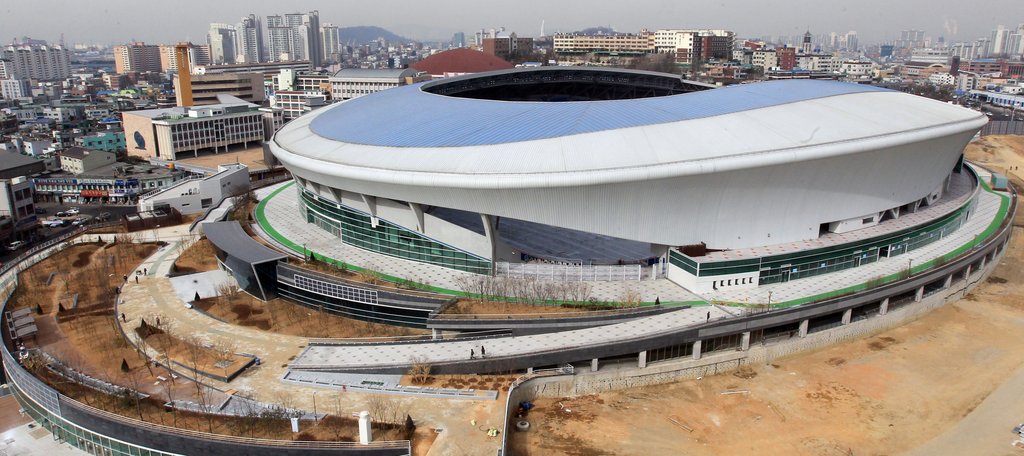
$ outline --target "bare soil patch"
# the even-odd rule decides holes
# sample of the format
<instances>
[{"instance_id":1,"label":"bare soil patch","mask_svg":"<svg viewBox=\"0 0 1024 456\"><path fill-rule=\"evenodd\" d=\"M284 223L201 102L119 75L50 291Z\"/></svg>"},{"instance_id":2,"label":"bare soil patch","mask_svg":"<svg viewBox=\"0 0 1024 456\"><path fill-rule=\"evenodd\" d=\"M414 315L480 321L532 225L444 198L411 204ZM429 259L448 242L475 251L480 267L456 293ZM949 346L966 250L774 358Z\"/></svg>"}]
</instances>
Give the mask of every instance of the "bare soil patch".
<instances>
[{"instance_id":1,"label":"bare soil patch","mask_svg":"<svg viewBox=\"0 0 1024 456\"><path fill-rule=\"evenodd\" d=\"M677 454L698 455L745 454L798 455L899 454L923 444L959 422L1007 378L1024 366L1024 348L1015 337L1006 336L1024 331L1024 229L1016 229L1011 245L996 272L1002 280L988 280L965 299L930 312L914 322L878 335L775 361L767 365L748 366L757 376L718 375L664 385L599 394L600 401L569 398L539 399L527 418L532 430L509 435L516 454L573 455L606 453L620 455ZM721 394L744 389L748 394ZM670 418L689 428L691 432L672 422Z\"/></svg>"},{"instance_id":2,"label":"bare soil patch","mask_svg":"<svg viewBox=\"0 0 1024 456\"><path fill-rule=\"evenodd\" d=\"M211 242L204 238L196 241L183 250L179 256L175 261L173 267L173 271L177 273L190 273L212 271L218 269L218 265L213 246Z\"/></svg>"},{"instance_id":3,"label":"bare soil patch","mask_svg":"<svg viewBox=\"0 0 1024 456\"><path fill-rule=\"evenodd\" d=\"M429 330L399 327L346 318L279 299L264 302L238 291L224 295L200 300L192 303L198 308L218 319L234 325L251 327L270 332L304 337L335 338L387 337L430 334Z\"/></svg>"},{"instance_id":4,"label":"bare soil patch","mask_svg":"<svg viewBox=\"0 0 1024 456\"><path fill-rule=\"evenodd\" d=\"M157 249L157 245L120 243L110 244L90 243L73 245L33 266L20 274L18 288L11 300L11 308L29 307L37 310L36 321L39 331L35 340L27 342L29 346L36 346L50 354L72 369L125 387L137 380L121 370L122 361L128 361L130 365L142 365L142 359L120 333L115 318L114 301L126 275L132 272L135 266Z\"/></svg>"}]
</instances>

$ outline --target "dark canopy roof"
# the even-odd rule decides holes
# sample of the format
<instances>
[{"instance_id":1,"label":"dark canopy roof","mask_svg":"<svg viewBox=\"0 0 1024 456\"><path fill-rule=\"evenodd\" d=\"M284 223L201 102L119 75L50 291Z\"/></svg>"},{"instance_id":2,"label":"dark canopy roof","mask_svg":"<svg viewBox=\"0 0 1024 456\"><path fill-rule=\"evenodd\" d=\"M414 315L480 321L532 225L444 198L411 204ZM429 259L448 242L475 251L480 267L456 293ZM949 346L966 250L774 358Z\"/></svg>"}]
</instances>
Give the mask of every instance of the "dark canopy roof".
<instances>
[{"instance_id":1,"label":"dark canopy roof","mask_svg":"<svg viewBox=\"0 0 1024 456\"><path fill-rule=\"evenodd\" d=\"M237 221L227 221L223 222L212 222L203 224L202 229L208 240L221 250L233 257L251 264L255 264L285 259L286 256L265 246L248 236Z\"/></svg>"}]
</instances>

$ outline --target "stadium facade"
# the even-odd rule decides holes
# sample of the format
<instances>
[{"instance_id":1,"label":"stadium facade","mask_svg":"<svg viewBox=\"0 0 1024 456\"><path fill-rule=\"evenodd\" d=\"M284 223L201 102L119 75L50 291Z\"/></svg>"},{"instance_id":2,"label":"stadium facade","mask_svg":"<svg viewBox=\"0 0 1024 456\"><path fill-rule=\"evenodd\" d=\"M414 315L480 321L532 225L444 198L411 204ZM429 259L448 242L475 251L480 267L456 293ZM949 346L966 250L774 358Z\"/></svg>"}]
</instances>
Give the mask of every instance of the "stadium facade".
<instances>
[{"instance_id":1,"label":"stadium facade","mask_svg":"<svg viewBox=\"0 0 1024 456\"><path fill-rule=\"evenodd\" d=\"M916 96L867 86L825 81L776 81L715 89L671 75L612 69L546 67L477 74L402 87L342 103L292 121L275 135L270 150L297 178L302 217L339 237L341 242L378 253L480 274L492 274L496 262L644 263L660 265L670 279L694 291L734 287L750 287L851 267L907 251L919 244L908 236L944 235L964 222L976 201L978 179L963 168L963 147L987 120L980 113ZM933 206L928 216L899 224L891 222Z\"/></svg>"}]
</instances>

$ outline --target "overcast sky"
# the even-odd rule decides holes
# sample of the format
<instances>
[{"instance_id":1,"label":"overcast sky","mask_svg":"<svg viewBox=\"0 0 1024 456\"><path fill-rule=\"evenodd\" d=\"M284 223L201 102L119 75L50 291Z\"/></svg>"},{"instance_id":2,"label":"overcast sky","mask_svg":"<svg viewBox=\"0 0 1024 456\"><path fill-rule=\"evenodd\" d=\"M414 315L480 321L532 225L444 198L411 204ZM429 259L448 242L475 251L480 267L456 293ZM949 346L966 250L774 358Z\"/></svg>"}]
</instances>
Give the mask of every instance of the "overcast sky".
<instances>
[{"instance_id":1,"label":"overcast sky","mask_svg":"<svg viewBox=\"0 0 1024 456\"><path fill-rule=\"evenodd\" d=\"M158 43L186 40L203 43L210 22L236 23L241 16L252 13L262 16L319 9L321 21L343 26L376 25L414 39L449 39L455 31L467 32L467 39L475 30L503 27L522 36L539 36L543 19L546 34L572 31L591 26L610 26L618 31L635 32L642 28L722 28L735 31L739 37L802 34L808 27L814 35L857 30L862 45L896 38L903 29L922 29L931 37L944 36L947 41L971 40L988 35L997 24L1015 27L1024 20L1024 0L986 0L976 3L959 0L870 0L845 1L823 0L776 0L699 2L679 0L633 0L609 2L574 0L527 0L498 2L475 0L377 0L319 1L221 0L133 1L121 0L65 1L43 0L3 0L0 11L0 42L7 43L14 37L27 36L56 42L63 32L67 43L119 43L135 40ZM603 7L602 3L614 3L616 7Z\"/></svg>"}]
</instances>

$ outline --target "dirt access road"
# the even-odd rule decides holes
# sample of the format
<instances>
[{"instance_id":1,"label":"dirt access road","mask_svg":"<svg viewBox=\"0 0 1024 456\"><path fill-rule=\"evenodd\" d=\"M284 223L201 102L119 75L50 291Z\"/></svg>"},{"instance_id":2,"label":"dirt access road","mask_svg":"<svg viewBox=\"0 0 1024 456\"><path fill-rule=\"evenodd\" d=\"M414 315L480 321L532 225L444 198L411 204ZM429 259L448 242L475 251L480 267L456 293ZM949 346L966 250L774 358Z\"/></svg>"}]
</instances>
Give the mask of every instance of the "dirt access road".
<instances>
[{"instance_id":1,"label":"dirt access road","mask_svg":"<svg viewBox=\"0 0 1024 456\"><path fill-rule=\"evenodd\" d=\"M1019 336L1024 330L1024 233L1019 220L1010 249L990 279L963 300L938 309L905 326L864 339L784 359L739 372L664 385L583 397L539 400L529 418L533 426L529 432L511 435L515 455L632 455L671 454L704 455L743 454L786 455L892 455L907 452L916 455L1024 455L1024 451L1010 447L1012 426L1024 420L1024 347ZM969 147L969 158L982 158L997 171L1024 164L1024 138L994 137ZM672 422L672 418L692 432Z\"/></svg>"}]
</instances>

